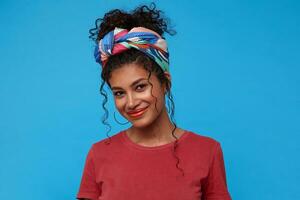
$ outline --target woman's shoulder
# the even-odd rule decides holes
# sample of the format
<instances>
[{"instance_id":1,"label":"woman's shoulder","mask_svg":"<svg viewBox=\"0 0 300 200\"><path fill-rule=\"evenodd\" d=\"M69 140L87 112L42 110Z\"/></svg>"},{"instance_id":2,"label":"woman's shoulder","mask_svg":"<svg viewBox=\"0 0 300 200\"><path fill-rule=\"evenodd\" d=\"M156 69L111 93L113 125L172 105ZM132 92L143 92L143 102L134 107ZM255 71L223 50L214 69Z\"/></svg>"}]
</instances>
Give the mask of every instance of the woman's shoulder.
<instances>
[{"instance_id":1,"label":"woman's shoulder","mask_svg":"<svg viewBox=\"0 0 300 200\"><path fill-rule=\"evenodd\" d=\"M121 135L123 132L123 130L120 131L115 133L111 135L111 134L106 135L105 133L105 138L103 138L97 141L92 144L92 147L100 147L109 145L117 142L120 141L121 137Z\"/></svg>"},{"instance_id":2,"label":"woman's shoulder","mask_svg":"<svg viewBox=\"0 0 300 200\"><path fill-rule=\"evenodd\" d=\"M207 161L212 159L212 157L217 151L221 146L219 142L215 138L196 132L192 131L188 131L188 136L182 143L182 151L188 155L192 155L198 159L199 160L207 159Z\"/></svg>"},{"instance_id":3,"label":"woman's shoulder","mask_svg":"<svg viewBox=\"0 0 300 200\"><path fill-rule=\"evenodd\" d=\"M216 140L216 139L201 133L196 132L192 131L187 131L189 134L189 138L188 142L192 145L198 146L211 148L216 146L220 145L219 141Z\"/></svg>"}]
</instances>

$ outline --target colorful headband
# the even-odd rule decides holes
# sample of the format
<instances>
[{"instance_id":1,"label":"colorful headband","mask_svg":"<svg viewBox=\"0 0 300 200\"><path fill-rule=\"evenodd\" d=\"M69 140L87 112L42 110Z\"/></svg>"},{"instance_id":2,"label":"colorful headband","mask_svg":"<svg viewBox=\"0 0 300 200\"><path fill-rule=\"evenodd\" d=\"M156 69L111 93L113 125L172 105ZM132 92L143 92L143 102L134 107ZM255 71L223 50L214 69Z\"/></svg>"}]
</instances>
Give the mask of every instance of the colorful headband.
<instances>
[{"instance_id":1,"label":"colorful headband","mask_svg":"<svg viewBox=\"0 0 300 200\"><path fill-rule=\"evenodd\" d=\"M97 63L100 63L104 67L109 57L109 56L113 55L118 54L131 48L134 48L138 50L143 52L151 58L161 67L164 72L166 71L169 72L169 55L166 42L159 34L149 29L142 27L137 27L133 28L129 31L125 29L120 28L116 28L108 33L100 40L95 49L94 55Z\"/></svg>"}]
</instances>

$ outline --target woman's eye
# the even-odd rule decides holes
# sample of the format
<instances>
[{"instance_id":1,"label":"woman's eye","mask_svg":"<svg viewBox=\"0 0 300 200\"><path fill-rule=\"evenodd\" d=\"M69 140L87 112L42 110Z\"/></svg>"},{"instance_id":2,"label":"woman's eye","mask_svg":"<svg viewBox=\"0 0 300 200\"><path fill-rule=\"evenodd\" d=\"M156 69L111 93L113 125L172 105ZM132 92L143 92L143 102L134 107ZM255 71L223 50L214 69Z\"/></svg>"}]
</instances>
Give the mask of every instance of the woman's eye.
<instances>
[{"instance_id":1,"label":"woman's eye","mask_svg":"<svg viewBox=\"0 0 300 200\"><path fill-rule=\"evenodd\" d=\"M114 96L117 96L118 97L122 95L123 93L124 92L117 91L115 93L114 91Z\"/></svg>"},{"instance_id":2,"label":"woman's eye","mask_svg":"<svg viewBox=\"0 0 300 200\"><path fill-rule=\"evenodd\" d=\"M141 90L145 88L146 86L146 84L140 84L142 85L138 85L136 88L137 90Z\"/></svg>"}]
</instances>

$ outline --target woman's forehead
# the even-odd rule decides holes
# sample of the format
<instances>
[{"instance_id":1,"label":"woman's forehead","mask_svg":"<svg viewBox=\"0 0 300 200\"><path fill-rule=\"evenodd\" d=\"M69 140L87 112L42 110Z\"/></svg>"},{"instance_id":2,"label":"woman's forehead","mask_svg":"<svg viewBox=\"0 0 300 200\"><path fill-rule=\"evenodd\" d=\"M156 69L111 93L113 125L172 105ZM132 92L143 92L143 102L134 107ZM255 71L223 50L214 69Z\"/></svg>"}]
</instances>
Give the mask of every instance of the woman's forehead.
<instances>
[{"instance_id":1,"label":"woman's forehead","mask_svg":"<svg viewBox=\"0 0 300 200\"><path fill-rule=\"evenodd\" d=\"M112 71L111 76L109 81L111 86L113 87L115 86L130 85L137 81L137 80L144 79L148 80L149 73L147 70L140 66L136 64L127 64L123 66Z\"/></svg>"}]
</instances>

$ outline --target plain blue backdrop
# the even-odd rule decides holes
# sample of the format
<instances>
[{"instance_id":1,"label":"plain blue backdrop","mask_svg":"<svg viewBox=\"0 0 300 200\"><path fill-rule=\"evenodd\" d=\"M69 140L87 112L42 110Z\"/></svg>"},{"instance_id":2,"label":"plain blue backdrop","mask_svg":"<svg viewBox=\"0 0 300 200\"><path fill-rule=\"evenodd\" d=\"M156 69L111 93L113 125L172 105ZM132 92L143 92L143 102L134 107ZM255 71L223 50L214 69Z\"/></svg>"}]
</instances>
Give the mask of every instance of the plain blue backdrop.
<instances>
[{"instance_id":1,"label":"plain blue backdrop","mask_svg":"<svg viewBox=\"0 0 300 200\"><path fill-rule=\"evenodd\" d=\"M175 36L165 35L169 45L173 91L176 107L176 121L180 127L214 138L221 143L225 160L228 188L234 200L292 200L299 199L300 162L299 158L300 112L300 46L300 6L299 1L284 0L220 1L170 1L155 1L170 19L177 33ZM31 200L75 199L79 186L86 155L92 144L106 137L107 128L100 123L103 112L101 106L102 98L99 92L100 80L100 67L94 62L92 41L88 39L88 30L94 26L94 20L113 8L130 9L148 1L118 1L100 0L96 1L62 0L11 1L2 0L0 4L0 20L1 24L0 39L0 167L0 199ZM113 127L111 135L124 128L116 124L110 114L110 122ZM109 107L111 115L115 110L110 97Z\"/></svg>"}]
</instances>

